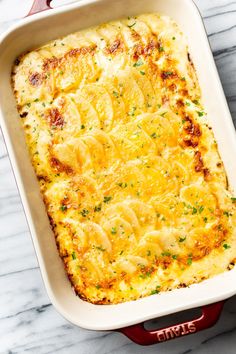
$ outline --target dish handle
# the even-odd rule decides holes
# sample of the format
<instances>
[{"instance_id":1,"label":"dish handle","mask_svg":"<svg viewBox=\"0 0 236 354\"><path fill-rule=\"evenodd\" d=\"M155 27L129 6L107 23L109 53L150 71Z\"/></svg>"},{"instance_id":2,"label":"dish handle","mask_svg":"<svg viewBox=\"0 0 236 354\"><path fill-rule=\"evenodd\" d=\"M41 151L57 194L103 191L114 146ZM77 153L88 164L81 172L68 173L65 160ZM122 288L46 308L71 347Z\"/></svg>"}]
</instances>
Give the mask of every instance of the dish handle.
<instances>
[{"instance_id":1,"label":"dish handle","mask_svg":"<svg viewBox=\"0 0 236 354\"><path fill-rule=\"evenodd\" d=\"M180 337L198 332L211 327L216 324L219 318L223 308L225 300L220 302L202 307L202 313L200 317L192 320L168 327L150 331L144 328L144 323L142 323L123 328L117 330L125 335L134 342L140 345L150 345L159 343L174 339Z\"/></svg>"},{"instance_id":2,"label":"dish handle","mask_svg":"<svg viewBox=\"0 0 236 354\"><path fill-rule=\"evenodd\" d=\"M46 10L52 9L52 7L50 5L52 1L53 0L34 0L33 4L30 10L30 11L26 17L39 13Z\"/></svg>"}]
</instances>

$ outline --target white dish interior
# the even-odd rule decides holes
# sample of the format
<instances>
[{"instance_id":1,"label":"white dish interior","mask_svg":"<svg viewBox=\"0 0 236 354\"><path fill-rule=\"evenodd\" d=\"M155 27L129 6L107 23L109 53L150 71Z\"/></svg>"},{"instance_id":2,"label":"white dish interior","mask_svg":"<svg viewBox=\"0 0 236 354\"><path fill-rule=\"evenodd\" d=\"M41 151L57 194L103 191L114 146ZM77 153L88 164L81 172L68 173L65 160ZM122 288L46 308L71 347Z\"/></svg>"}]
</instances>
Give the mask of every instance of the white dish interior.
<instances>
[{"instance_id":1,"label":"white dish interior","mask_svg":"<svg viewBox=\"0 0 236 354\"><path fill-rule=\"evenodd\" d=\"M212 303L230 297L236 293L236 269L185 289L181 289L142 299L117 305L94 305L86 302L76 297L67 278L56 248L54 239L40 194L37 180L31 165L18 115L10 81L12 64L16 57L23 52L39 46L49 41L78 30L110 20L148 12L158 12L171 16L179 25L187 36L191 55L197 71L202 91L205 108L219 146L219 151L224 162L231 188L236 190L236 136L232 121L205 32L201 17L192 0L96 0L94 1L84 1L51 11L45 12L24 20L5 34L0 40L0 121L23 203L36 252L46 288L52 302L59 312L72 323L88 329L101 330L116 329L186 309Z\"/></svg>"}]
</instances>

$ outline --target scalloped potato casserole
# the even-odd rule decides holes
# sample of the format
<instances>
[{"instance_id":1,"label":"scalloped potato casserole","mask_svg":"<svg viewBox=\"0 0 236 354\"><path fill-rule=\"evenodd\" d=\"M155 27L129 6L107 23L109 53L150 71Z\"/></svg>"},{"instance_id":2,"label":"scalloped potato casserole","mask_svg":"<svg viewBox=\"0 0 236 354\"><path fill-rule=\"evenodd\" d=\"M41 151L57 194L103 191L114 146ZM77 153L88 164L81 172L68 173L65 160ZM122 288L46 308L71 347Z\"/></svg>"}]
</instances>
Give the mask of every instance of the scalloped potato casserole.
<instances>
[{"instance_id":1,"label":"scalloped potato casserole","mask_svg":"<svg viewBox=\"0 0 236 354\"><path fill-rule=\"evenodd\" d=\"M229 191L226 174L201 99L200 89L185 37L175 22L168 17L157 14L145 14L84 30L53 41L16 59L12 75L13 88L30 155L38 180L58 249L75 292L83 299L96 304L112 304L136 299L196 283L232 268L236 259L236 221L235 204L236 200Z\"/></svg>"}]
</instances>

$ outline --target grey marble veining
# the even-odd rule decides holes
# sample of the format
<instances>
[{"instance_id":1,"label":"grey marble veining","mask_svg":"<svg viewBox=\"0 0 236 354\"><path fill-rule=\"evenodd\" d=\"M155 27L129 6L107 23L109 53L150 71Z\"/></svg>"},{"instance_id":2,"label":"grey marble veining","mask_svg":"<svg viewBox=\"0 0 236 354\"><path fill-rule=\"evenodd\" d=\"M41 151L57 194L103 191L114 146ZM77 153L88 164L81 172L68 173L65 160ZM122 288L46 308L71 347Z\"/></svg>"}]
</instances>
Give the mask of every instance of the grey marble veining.
<instances>
[{"instance_id":1,"label":"grey marble veining","mask_svg":"<svg viewBox=\"0 0 236 354\"><path fill-rule=\"evenodd\" d=\"M52 353L67 354L111 354L151 353L172 354L205 354L209 353L222 354L236 354L236 296L229 300L225 306L221 319L215 327L200 333L156 346L146 348L138 346L132 343L122 335L114 332L97 332L87 331L72 325L60 316L50 303L44 288L21 203L2 136L0 132L0 275L0 354L11 354L21 353L44 354ZM216 62L227 98L234 119L236 123L236 1L230 0L195 0L203 16L205 24ZM0 0L0 32L5 30L20 18L26 14L30 7L32 0ZM153 322L159 326L179 320L183 314L173 315L171 319L163 319ZM60 4L59 0L55 3Z\"/></svg>"}]
</instances>

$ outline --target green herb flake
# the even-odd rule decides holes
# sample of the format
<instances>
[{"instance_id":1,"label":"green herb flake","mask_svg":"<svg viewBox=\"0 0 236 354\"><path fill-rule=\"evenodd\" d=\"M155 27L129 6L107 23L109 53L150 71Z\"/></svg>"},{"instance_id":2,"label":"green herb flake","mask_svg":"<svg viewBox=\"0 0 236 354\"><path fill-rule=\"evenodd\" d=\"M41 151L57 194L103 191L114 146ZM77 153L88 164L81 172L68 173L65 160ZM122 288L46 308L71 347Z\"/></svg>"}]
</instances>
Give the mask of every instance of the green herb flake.
<instances>
[{"instance_id":1,"label":"green herb flake","mask_svg":"<svg viewBox=\"0 0 236 354\"><path fill-rule=\"evenodd\" d=\"M114 227L112 227L111 232L111 234L116 234L117 233L117 229Z\"/></svg>"},{"instance_id":2,"label":"green herb flake","mask_svg":"<svg viewBox=\"0 0 236 354\"><path fill-rule=\"evenodd\" d=\"M76 253L74 251L72 254L72 258L74 261L77 257L76 258Z\"/></svg>"},{"instance_id":3,"label":"green herb flake","mask_svg":"<svg viewBox=\"0 0 236 354\"><path fill-rule=\"evenodd\" d=\"M172 37L172 40L176 40L176 37Z\"/></svg>"},{"instance_id":4,"label":"green herb flake","mask_svg":"<svg viewBox=\"0 0 236 354\"><path fill-rule=\"evenodd\" d=\"M96 246L96 249L102 252L106 251L105 250L102 246Z\"/></svg>"},{"instance_id":5,"label":"green herb flake","mask_svg":"<svg viewBox=\"0 0 236 354\"><path fill-rule=\"evenodd\" d=\"M230 212L226 211L224 211L223 214L228 217L232 216L232 214Z\"/></svg>"},{"instance_id":6,"label":"green herb flake","mask_svg":"<svg viewBox=\"0 0 236 354\"><path fill-rule=\"evenodd\" d=\"M85 130L85 125L83 123L81 126L82 131L84 128Z\"/></svg>"},{"instance_id":7,"label":"green herb flake","mask_svg":"<svg viewBox=\"0 0 236 354\"><path fill-rule=\"evenodd\" d=\"M141 76L142 75L143 75L147 74L143 71L140 71Z\"/></svg>"},{"instance_id":8,"label":"green herb flake","mask_svg":"<svg viewBox=\"0 0 236 354\"><path fill-rule=\"evenodd\" d=\"M199 112L197 112L199 117L205 116L203 115L206 113L203 112L197 111Z\"/></svg>"},{"instance_id":9,"label":"green herb flake","mask_svg":"<svg viewBox=\"0 0 236 354\"><path fill-rule=\"evenodd\" d=\"M190 256L187 261L187 264L190 265L192 264L192 258Z\"/></svg>"},{"instance_id":10,"label":"green herb flake","mask_svg":"<svg viewBox=\"0 0 236 354\"><path fill-rule=\"evenodd\" d=\"M193 207L192 214L192 215L197 214L198 211L197 208Z\"/></svg>"},{"instance_id":11,"label":"green herb flake","mask_svg":"<svg viewBox=\"0 0 236 354\"><path fill-rule=\"evenodd\" d=\"M120 182L122 183L118 183L118 186L122 188L125 188L129 185L126 183Z\"/></svg>"},{"instance_id":12,"label":"green herb flake","mask_svg":"<svg viewBox=\"0 0 236 354\"><path fill-rule=\"evenodd\" d=\"M102 205L100 204L96 206L95 205L94 212L100 212L102 208Z\"/></svg>"},{"instance_id":13,"label":"green herb flake","mask_svg":"<svg viewBox=\"0 0 236 354\"><path fill-rule=\"evenodd\" d=\"M155 132L150 135L153 139L155 139L157 138L157 136L156 132Z\"/></svg>"},{"instance_id":14,"label":"green herb flake","mask_svg":"<svg viewBox=\"0 0 236 354\"><path fill-rule=\"evenodd\" d=\"M236 203L236 197L231 197L231 201L234 203Z\"/></svg>"},{"instance_id":15,"label":"green herb flake","mask_svg":"<svg viewBox=\"0 0 236 354\"><path fill-rule=\"evenodd\" d=\"M117 98L119 97L119 93L115 91L113 91L113 95Z\"/></svg>"},{"instance_id":16,"label":"green herb flake","mask_svg":"<svg viewBox=\"0 0 236 354\"><path fill-rule=\"evenodd\" d=\"M165 51L164 47L160 46L158 49L160 53Z\"/></svg>"},{"instance_id":17,"label":"green herb flake","mask_svg":"<svg viewBox=\"0 0 236 354\"><path fill-rule=\"evenodd\" d=\"M147 256L151 256L151 251L149 250L147 250Z\"/></svg>"},{"instance_id":18,"label":"green herb flake","mask_svg":"<svg viewBox=\"0 0 236 354\"><path fill-rule=\"evenodd\" d=\"M182 237L179 238L179 242L182 243L186 240L186 236L182 238Z\"/></svg>"},{"instance_id":19,"label":"green herb flake","mask_svg":"<svg viewBox=\"0 0 236 354\"><path fill-rule=\"evenodd\" d=\"M200 206L198 210L199 213L201 214L203 212L204 208L204 206Z\"/></svg>"},{"instance_id":20,"label":"green herb flake","mask_svg":"<svg viewBox=\"0 0 236 354\"><path fill-rule=\"evenodd\" d=\"M136 22L135 22L131 25L126 25L130 28L131 28L136 25Z\"/></svg>"},{"instance_id":21,"label":"green herb flake","mask_svg":"<svg viewBox=\"0 0 236 354\"><path fill-rule=\"evenodd\" d=\"M109 203L111 201L112 197L110 196L105 196L103 201L105 202L103 203Z\"/></svg>"},{"instance_id":22,"label":"green herb flake","mask_svg":"<svg viewBox=\"0 0 236 354\"><path fill-rule=\"evenodd\" d=\"M159 293L160 291L161 286L157 285L159 286L156 286L156 289L152 290L150 294L150 295L154 295Z\"/></svg>"},{"instance_id":23,"label":"green herb flake","mask_svg":"<svg viewBox=\"0 0 236 354\"><path fill-rule=\"evenodd\" d=\"M89 213L90 212L86 209L84 209L79 213L84 217L86 217Z\"/></svg>"},{"instance_id":24,"label":"green herb flake","mask_svg":"<svg viewBox=\"0 0 236 354\"><path fill-rule=\"evenodd\" d=\"M60 208L60 210L64 212L65 211L67 210L67 206L65 205L61 205Z\"/></svg>"},{"instance_id":25,"label":"green herb flake","mask_svg":"<svg viewBox=\"0 0 236 354\"><path fill-rule=\"evenodd\" d=\"M164 112L159 115L162 117L164 117L165 116L167 112Z\"/></svg>"},{"instance_id":26,"label":"green herb flake","mask_svg":"<svg viewBox=\"0 0 236 354\"><path fill-rule=\"evenodd\" d=\"M171 253L167 251L165 253L164 251L161 255L164 257L170 257L171 255Z\"/></svg>"},{"instance_id":27,"label":"green herb flake","mask_svg":"<svg viewBox=\"0 0 236 354\"><path fill-rule=\"evenodd\" d=\"M230 245L226 244L223 245L223 246L225 250L230 249L232 247Z\"/></svg>"},{"instance_id":28,"label":"green herb flake","mask_svg":"<svg viewBox=\"0 0 236 354\"><path fill-rule=\"evenodd\" d=\"M133 67L138 67L143 65L144 64L142 60L140 59L135 63L134 63Z\"/></svg>"},{"instance_id":29,"label":"green herb flake","mask_svg":"<svg viewBox=\"0 0 236 354\"><path fill-rule=\"evenodd\" d=\"M102 286L98 284L94 287L96 287L96 289L100 289L101 287Z\"/></svg>"}]
</instances>

